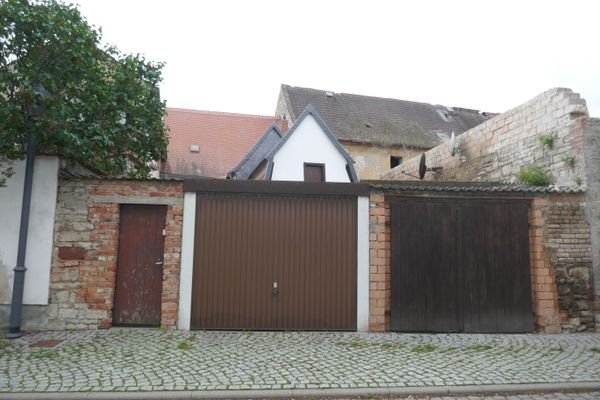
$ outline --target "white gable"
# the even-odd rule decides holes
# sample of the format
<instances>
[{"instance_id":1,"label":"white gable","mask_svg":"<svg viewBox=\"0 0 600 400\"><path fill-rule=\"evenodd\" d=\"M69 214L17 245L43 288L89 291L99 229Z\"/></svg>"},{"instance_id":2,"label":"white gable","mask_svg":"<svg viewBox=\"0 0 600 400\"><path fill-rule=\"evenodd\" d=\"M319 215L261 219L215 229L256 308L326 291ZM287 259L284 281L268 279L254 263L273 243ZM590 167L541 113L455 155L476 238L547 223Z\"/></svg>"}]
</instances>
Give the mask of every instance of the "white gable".
<instances>
[{"instance_id":1,"label":"white gable","mask_svg":"<svg viewBox=\"0 0 600 400\"><path fill-rule=\"evenodd\" d=\"M273 157L273 168L271 180L288 181L304 181L304 163L316 163L325 164L325 182L351 182L346 169L346 160L334 143L330 139L313 116L309 114L301 120L291 135Z\"/></svg>"}]
</instances>

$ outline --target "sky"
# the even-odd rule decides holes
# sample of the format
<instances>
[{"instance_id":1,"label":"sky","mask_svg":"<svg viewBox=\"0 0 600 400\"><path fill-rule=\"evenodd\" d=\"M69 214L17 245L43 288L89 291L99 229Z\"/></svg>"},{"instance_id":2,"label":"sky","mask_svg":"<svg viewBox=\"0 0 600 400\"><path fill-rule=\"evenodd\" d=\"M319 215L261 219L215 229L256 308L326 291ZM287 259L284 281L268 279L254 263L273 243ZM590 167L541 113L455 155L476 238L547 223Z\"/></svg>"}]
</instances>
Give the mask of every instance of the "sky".
<instances>
[{"instance_id":1,"label":"sky","mask_svg":"<svg viewBox=\"0 0 600 400\"><path fill-rule=\"evenodd\" d=\"M553 87L569 87L586 98L591 116L600 117L600 32L597 21L600 10L600 2L596 0L562 0L415 1L259 0L234 1L150 0L73 0L92 25L102 28L103 40L127 53L139 53L151 60L166 62L160 93L170 107L264 115L274 115L281 84L468 108L491 112L504 112Z\"/></svg>"}]
</instances>

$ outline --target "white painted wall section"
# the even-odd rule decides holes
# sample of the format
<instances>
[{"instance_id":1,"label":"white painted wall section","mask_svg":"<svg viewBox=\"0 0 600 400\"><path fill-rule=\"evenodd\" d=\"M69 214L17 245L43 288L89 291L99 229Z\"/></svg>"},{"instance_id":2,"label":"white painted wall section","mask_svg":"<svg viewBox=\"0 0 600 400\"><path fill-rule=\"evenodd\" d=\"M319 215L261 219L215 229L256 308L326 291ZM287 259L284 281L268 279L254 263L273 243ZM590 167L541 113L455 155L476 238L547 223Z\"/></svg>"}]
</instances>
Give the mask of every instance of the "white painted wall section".
<instances>
[{"instance_id":1,"label":"white painted wall section","mask_svg":"<svg viewBox=\"0 0 600 400\"><path fill-rule=\"evenodd\" d=\"M369 331L369 197L359 195L357 205L357 297L357 331L361 332L365 332Z\"/></svg>"},{"instance_id":2,"label":"white painted wall section","mask_svg":"<svg viewBox=\"0 0 600 400\"><path fill-rule=\"evenodd\" d=\"M186 192L184 195L184 207L183 216L182 239L179 300L178 317L178 329L183 330L189 330L191 325L192 284L193 272L194 246L196 211L196 192Z\"/></svg>"},{"instance_id":3,"label":"white painted wall section","mask_svg":"<svg viewBox=\"0 0 600 400\"><path fill-rule=\"evenodd\" d=\"M59 161L58 157L38 156L35 161L27 247L25 262L26 268L23 303L30 305L48 305L50 273L52 254L54 223L57 199L57 192ZM12 290L14 274L13 270L16 265L18 242L25 171L25 160L16 160L14 164L15 175L7 179L6 186L0 188L0 304L10 304L12 300Z\"/></svg>"},{"instance_id":4,"label":"white painted wall section","mask_svg":"<svg viewBox=\"0 0 600 400\"><path fill-rule=\"evenodd\" d=\"M330 182L351 182L346 169L346 160L312 115L307 115L289 138L274 156L273 172L271 180L278 181L304 181L304 163L320 163L325 164L325 181Z\"/></svg>"}]
</instances>

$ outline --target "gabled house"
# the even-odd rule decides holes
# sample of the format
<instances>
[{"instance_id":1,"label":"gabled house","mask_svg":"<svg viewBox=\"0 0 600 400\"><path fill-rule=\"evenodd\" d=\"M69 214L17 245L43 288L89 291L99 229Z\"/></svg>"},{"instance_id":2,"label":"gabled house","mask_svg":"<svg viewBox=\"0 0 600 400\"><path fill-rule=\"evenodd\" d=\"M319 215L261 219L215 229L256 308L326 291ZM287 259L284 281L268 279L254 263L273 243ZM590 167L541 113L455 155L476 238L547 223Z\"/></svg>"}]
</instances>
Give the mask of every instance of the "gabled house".
<instances>
[{"instance_id":1,"label":"gabled house","mask_svg":"<svg viewBox=\"0 0 600 400\"><path fill-rule=\"evenodd\" d=\"M170 130L169 134L170 138L166 160L161 161L160 174L164 177L196 177L225 178L228 172L239 163L269 126L274 125L282 132L287 131L287 123L281 119L276 117L171 108L167 108L166 123Z\"/></svg>"},{"instance_id":2,"label":"gabled house","mask_svg":"<svg viewBox=\"0 0 600 400\"><path fill-rule=\"evenodd\" d=\"M452 132L458 135L480 124L495 115L475 110L393 99L342 93L291 86L282 84L276 110L276 115L292 124L296 121L307 105L311 104L318 112L344 148L356 162L355 166L359 179L378 179L381 174L400 164L404 160L411 158L449 139Z\"/></svg>"},{"instance_id":3,"label":"gabled house","mask_svg":"<svg viewBox=\"0 0 600 400\"><path fill-rule=\"evenodd\" d=\"M276 125L272 125L240 163L227 176L234 179L286 181L331 182L357 182L358 178L354 166L354 161L346 151L312 105L308 105L298 117L286 135L282 135Z\"/></svg>"}]
</instances>

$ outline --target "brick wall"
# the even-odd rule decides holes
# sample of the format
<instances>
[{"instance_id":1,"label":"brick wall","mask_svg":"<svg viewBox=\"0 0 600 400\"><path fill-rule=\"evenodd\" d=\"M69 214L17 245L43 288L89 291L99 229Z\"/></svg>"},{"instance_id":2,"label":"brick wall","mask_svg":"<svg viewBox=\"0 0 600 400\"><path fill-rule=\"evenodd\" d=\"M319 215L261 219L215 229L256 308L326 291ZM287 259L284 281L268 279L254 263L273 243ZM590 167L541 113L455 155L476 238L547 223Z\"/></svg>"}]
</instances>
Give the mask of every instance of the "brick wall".
<instances>
[{"instance_id":1,"label":"brick wall","mask_svg":"<svg viewBox=\"0 0 600 400\"><path fill-rule=\"evenodd\" d=\"M591 294L593 286L589 226L584 217L584 194L554 195L540 195L532 200L529 216L531 278L532 278L532 297L536 331L547 333L570 332L594 329L594 302ZM370 331L388 331L390 326L391 290L391 236L389 196L382 192L372 192L370 199Z\"/></svg>"},{"instance_id":2,"label":"brick wall","mask_svg":"<svg viewBox=\"0 0 600 400\"><path fill-rule=\"evenodd\" d=\"M60 180L59 186L54 239L53 257L50 280L49 325L50 329L63 329L68 328L85 329L106 328L111 326L117 259L119 227L119 205L123 203L150 204L167 204L165 247L163 274L161 316L161 327L175 328L177 316L182 219L183 213L183 193L181 184L176 182L107 180Z\"/></svg>"},{"instance_id":3,"label":"brick wall","mask_svg":"<svg viewBox=\"0 0 600 400\"><path fill-rule=\"evenodd\" d=\"M450 150L450 143L446 142L426 152L428 167L444 167L439 173L427 172L425 180L476 181L514 181L516 175L524 165L537 165L552 173L556 183L562 186L576 186L580 179L584 185L586 180L583 146L584 141L583 134L588 118L588 113L585 101L569 89L555 88L541 94L526 103L497 116L458 136L455 141L461 154L453 157ZM419 156L405 162L389 172L382 175L382 179L402 180L411 179L401 171L418 176ZM551 135L554 139L553 148L543 145L539 138L543 135ZM574 166L570 166L567 158L574 158Z\"/></svg>"}]
</instances>

